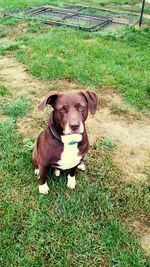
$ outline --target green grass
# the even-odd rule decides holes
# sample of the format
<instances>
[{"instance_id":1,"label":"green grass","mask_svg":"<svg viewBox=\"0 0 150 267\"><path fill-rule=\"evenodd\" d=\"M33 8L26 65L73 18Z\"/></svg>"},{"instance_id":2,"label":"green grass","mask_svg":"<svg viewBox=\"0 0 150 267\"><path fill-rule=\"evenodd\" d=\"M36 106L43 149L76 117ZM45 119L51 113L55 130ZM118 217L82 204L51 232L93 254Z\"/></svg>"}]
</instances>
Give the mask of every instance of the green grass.
<instances>
[{"instance_id":1,"label":"green grass","mask_svg":"<svg viewBox=\"0 0 150 267\"><path fill-rule=\"evenodd\" d=\"M137 5L134 4L139 4L139 1L137 0L128 0L130 1L123 0L117 1L119 0L82 0L84 1L76 0L66 0L62 1L58 0L45 0L43 3L43 0L33 0L29 1L29 0L20 1L14 0L15 1L8 0L7 1L0 0L0 7L3 8L18 8L22 9L26 7L35 6L39 6L45 4L59 5L68 4L76 4L90 6L99 8L101 7L105 8L109 8L113 9L133 11L140 12L141 8L140 5L135 6ZM150 7L148 3L146 3L145 6L145 12L150 13Z\"/></svg>"},{"instance_id":2,"label":"green grass","mask_svg":"<svg viewBox=\"0 0 150 267\"><path fill-rule=\"evenodd\" d=\"M1 246L1 265L4 266L106 266L127 266L144 267L148 266L148 261L141 250L135 238L127 227L123 226L122 222L136 214L148 214L149 210L149 200L148 187L131 184L130 185L120 181L119 177L120 175L112 161L111 155L98 148L91 148L91 155L87 159L92 167L85 174L79 173L77 179L78 187L73 191L66 188L66 173L62 174L59 180L55 178L52 174L48 181L50 188L50 193L46 196L38 194L37 178L33 176L33 171L31 163L31 150L29 149L29 140L25 142L28 145L24 145L15 133L16 129L15 122L11 119L0 122L0 153L1 159L0 172L2 176L1 200L2 217L1 221L2 225Z\"/></svg>"},{"instance_id":3,"label":"green grass","mask_svg":"<svg viewBox=\"0 0 150 267\"><path fill-rule=\"evenodd\" d=\"M0 96L2 97L7 96L11 94L10 90L4 85L2 84L0 84Z\"/></svg>"},{"instance_id":4,"label":"green grass","mask_svg":"<svg viewBox=\"0 0 150 267\"><path fill-rule=\"evenodd\" d=\"M99 146L105 149L112 150L116 148L117 146L117 145L114 140L111 140L113 139L106 137L104 137L99 140L97 140L96 144L94 145Z\"/></svg>"},{"instance_id":5,"label":"green grass","mask_svg":"<svg viewBox=\"0 0 150 267\"><path fill-rule=\"evenodd\" d=\"M10 116L14 118L20 116L25 116L29 110L31 106L29 101L26 96L23 96L16 98L16 100L11 100L4 104L2 108L2 113L6 115Z\"/></svg>"},{"instance_id":6,"label":"green grass","mask_svg":"<svg viewBox=\"0 0 150 267\"><path fill-rule=\"evenodd\" d=\"M98 87L102 86L107 86L115 88L119 88L126 100L131 104L141 109L145 107L148 109L150 108L150 103L148 98L149 92L150 62L147 60L148 56L148 52L150 48L149 37L148 38L150 32L148 28L141 30L136 30L132 28L128 29L125 36L121 38L100 36L66 28L50 28L49 32L38 35L26 42L28 49L17 52L17 58L22 62L28 64L30 73L38 78L45 79L70 79L79 81L80 83Z\"/></svg>"},{"instance_id":7,"label":"green grass","mask_svg":"<svg viewBox=\"0 0 150 267\"><path fill-rule=\"evenodd\" d=\"M17 18L11 17L6 17L0 16L0 24L9 26L13 26L17 24L18 24L19 20Z\"/></svg>"},{"instance_id":8,"label":"green grass","mask_svg":"<svg viewBox=\"0 0 150 267\"><path fill-rule=\"evenodd\" d=\"M18 49L18 45L19 45L17 42L9 40L5 40L1 39L0 42L0 53L1 55L5 55L6 53L6 51L14 51Z\"/></svg>"},{"instance_id":9,"label":"green grass","mask_svg":"<svg viewBox=\"0 0 150 267\"><path fill-rule=\"evenodd\" d=\"M29 6L43 5L43 3L45 4L51 4L55 5L62 4L62 1L58 0L46 0L43 2L43 0L30 0L32 1L26 0L23 1L19 0L20 1L15 0L12 2L11 0L7 0L7 2L0 0L0 6L2 7L6 7L13 8L11 7L23 8ZM115 4L120 6L124 4L128 4L132 6L133 5L140 2L137 0L130 0L128 1L124 0L120 0L118 3L118 0L82 0L84 1L76 0L64 0L63 3L86 5L95 6L99 7L100 4L107 6L108 5Z\"/></svg>"},{"instance_id":10,"label":"green grass","mask_svg":"<svg viewBox=\"0 0 150 267\"><path fill-rule=\"evenodd\" d=\"M21 42L28 46L26 49L19 49L20 42L8 41L1 41L0 54L5 55L7 51L16 50L17 48L17 59L28 65L28 68L31 74L41 79L69 79L77 81L86 86L90 86L92 88L98 88L102 86L105 86L119 89L126 101L133 105L139 109L150 109L149 93L150 89L150 61L147 59L149 54L150 46L149 37L150 31L148 27L141 30L137 30L132 27L128 27L122 31L126 35L122 35L121 30L107 31L96 33L84 33L84 32L72 29L59 27L60 28L45 26L45 31L41 29L39 24L30 22L28 25L26 32L26 37L22 36ZM21 7L28 6L30 1L12 1L8 1L7 6ZM41 1L31 1L30 4L33 5L41 4ZM51 3L60 4L60 1L48 1L45 3ZM2 0L2 6L6 5ZM98 0L92 3L98 4ZM5 18L1 18L3 23ZM120 3L125 3L125 1L121 1ZM16 39L19 40L21 36ZM134 4L135 0L131 3ZM110 2L115 3L115 1ZM77 1L69 1L73 2Z\"/></svg>"}]
</instances>

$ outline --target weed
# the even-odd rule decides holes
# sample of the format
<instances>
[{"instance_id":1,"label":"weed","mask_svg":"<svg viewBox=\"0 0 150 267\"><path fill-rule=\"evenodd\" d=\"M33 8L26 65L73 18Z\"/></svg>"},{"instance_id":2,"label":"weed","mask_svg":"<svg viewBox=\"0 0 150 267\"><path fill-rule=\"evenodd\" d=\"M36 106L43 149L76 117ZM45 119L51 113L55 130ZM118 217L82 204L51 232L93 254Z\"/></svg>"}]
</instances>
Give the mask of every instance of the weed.
<instances>
[{"instance_id":1,"label":"weed","mask_svg":"<svg viewBox=\"0 0 150 267\"><path fill-rule=\"evenodd\" d=\"M9 90L5 85L1 84L0 85L0 96L5 97L3 96L10 95L10 91Z\"/></svg>"},{"instance_id":2,"label":"weed","mask_svg":"<svg viewBox=\"0 0 150 267\"><path fill-rule=\"evenodd\" d=\"M36 28L34 25L30 25L32 26L28 26L28 29L27 27L26 33L34 33L38 32L37 26Z\"/></svg>"},{"instance_id":3,"label":"weed","mask_svg":"<svg viewBox=\"0 0 150 267\"><path fill-rule=\"evenodd\" d=\"M29 100L24 96L20 96L22 97L18 97L16 100L8 102L3 106L3 114L7 115L11 117L25 116L26 115L28 110L29 110L31 105L30 104Z\"/></svg>"},{"instance_id":4,"label":"weed","mask_svg":"<svg viewBox=\"0 0 150 267\"><path fill-rule=\"evenodd\" d=\"M23 48L19 49L18 48L16 55L16 56L18 60L19 61L23 63L24 65L26 62L25 58L26 54L25 49L21 49Z\"/></svg>"},{"instance_id":5,"label":"weed","mask_svg":"<svg viewBox=\"0 0 150 267\"><path fill-rule=\"evenodd\" d=\"M27 42L31 37L24 35L26 36L20 36L15 39L18 41L20 41Z\"/></svg>"},{"instance_id":6,"label":"weed","mask_svg":"<svg viewBox=\"0 0 150 267\"><path fill-rule=\"evenodd\" d=\"M113 139L106 137L105 137L101 138L101 139L97 141L95 145L97 146L95 147L99 147L99 146L107 150L112 150L116 148L117 146L117 144L113 141L115 140L111 140Z\"/></svg>"}]
</instances>

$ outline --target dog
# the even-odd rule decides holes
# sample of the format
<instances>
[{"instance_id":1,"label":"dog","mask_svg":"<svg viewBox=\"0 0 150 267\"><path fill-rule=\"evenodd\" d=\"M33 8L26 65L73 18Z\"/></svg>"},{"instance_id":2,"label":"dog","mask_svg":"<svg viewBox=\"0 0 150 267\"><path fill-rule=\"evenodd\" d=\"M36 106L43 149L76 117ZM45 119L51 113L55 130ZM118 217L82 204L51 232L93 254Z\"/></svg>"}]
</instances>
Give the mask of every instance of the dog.
<instances>
[{"instance_id":1,"label":"dog","mask_svg":"<svg viewBox=\"0 0 150 267\"><path fill-rule=\"evenodd\" d=\"M51 105L53 109L49 116L48 123L44 130L40 134L37 139L33 152L32 157L32 162L35 167L35 174L39 175L39 193L47 194L49 190L46 179L48 171L50 167L55 169L55 175L58 176L60 175L60 170L68 170L68 179L67 186L72 189L74 189L76 185L75 175L77 168L85 170L83 159L88 150L89 146L88 136L86 130L85 126L85 122L87 118L89 112L94 115L96 111L98 103L98 98L95 92L81 90L83 91L71 92L60 92L54 91L49 93L42 102L38 105L38 110L43 110L47 105Z\"/></svg>"}]
</instances>

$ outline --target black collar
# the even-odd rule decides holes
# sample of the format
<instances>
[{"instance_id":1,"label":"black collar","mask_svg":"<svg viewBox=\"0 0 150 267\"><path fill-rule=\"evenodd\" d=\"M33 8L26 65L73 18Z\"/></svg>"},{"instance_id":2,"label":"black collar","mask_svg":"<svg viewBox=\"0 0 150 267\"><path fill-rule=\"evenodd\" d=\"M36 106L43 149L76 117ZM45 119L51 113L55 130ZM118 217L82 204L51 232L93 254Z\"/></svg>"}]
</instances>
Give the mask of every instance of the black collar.
<instances>
[{"instance_id":1,"label":"black collar","mask_svg":"<svg viewBox=\"0 0 150 267\"><path fill-rule=\"evenodd\" d=\"M49 122L49 130L50 132L53 136L54 137L60 142L62 143L61 137L58 133L54 122L53 115L53 111L50 115Z\"/></svg>"},{"instance_id":2,"label":"black collar","mask_svg":"<svg viewBox=\"0 0 150 267\"><path fill-rule=\"evenodd\" d=\"M51 133L56 139L62 143L62 142L61 138L56 129L54 125L53 124L49 126L49 129Z\"/></svg>"}]
</instances>

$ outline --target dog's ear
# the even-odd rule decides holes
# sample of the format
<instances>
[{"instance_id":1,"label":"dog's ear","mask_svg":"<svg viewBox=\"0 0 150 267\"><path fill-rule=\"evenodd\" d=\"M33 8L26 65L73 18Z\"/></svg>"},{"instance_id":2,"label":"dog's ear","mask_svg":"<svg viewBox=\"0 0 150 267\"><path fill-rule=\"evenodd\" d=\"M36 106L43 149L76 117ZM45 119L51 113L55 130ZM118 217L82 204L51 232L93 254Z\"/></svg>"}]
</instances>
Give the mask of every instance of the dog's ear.
<instances>
[{"instance_id":1,"label":"dog's ear","mask_svg":"<svg viewBox=\"0 0 150 267\"><path fill-rule=\"evenodd\" d=\"M90 113L94 115L96 112L97 107L98 103L98 97L95 92L83 90L79 92L83 95L85 96L83 97L85 97L88 104L88 109L90 112Z\"/></svg>"},{"instance_id":2,"label":"dog's ear","mask_svg":"<svg viewBox=\"0 0 150 267\"><path fill-rule=\"evenodd\" d=\"M56 91L53 91L48 94L47 95L43 101L38 105L38 109L39 111L43 110L46 106L48 104L52 106L53 108L55 103L55 102L57 98L60 94L60 93Z\"/></svg>"}]
</instances>

